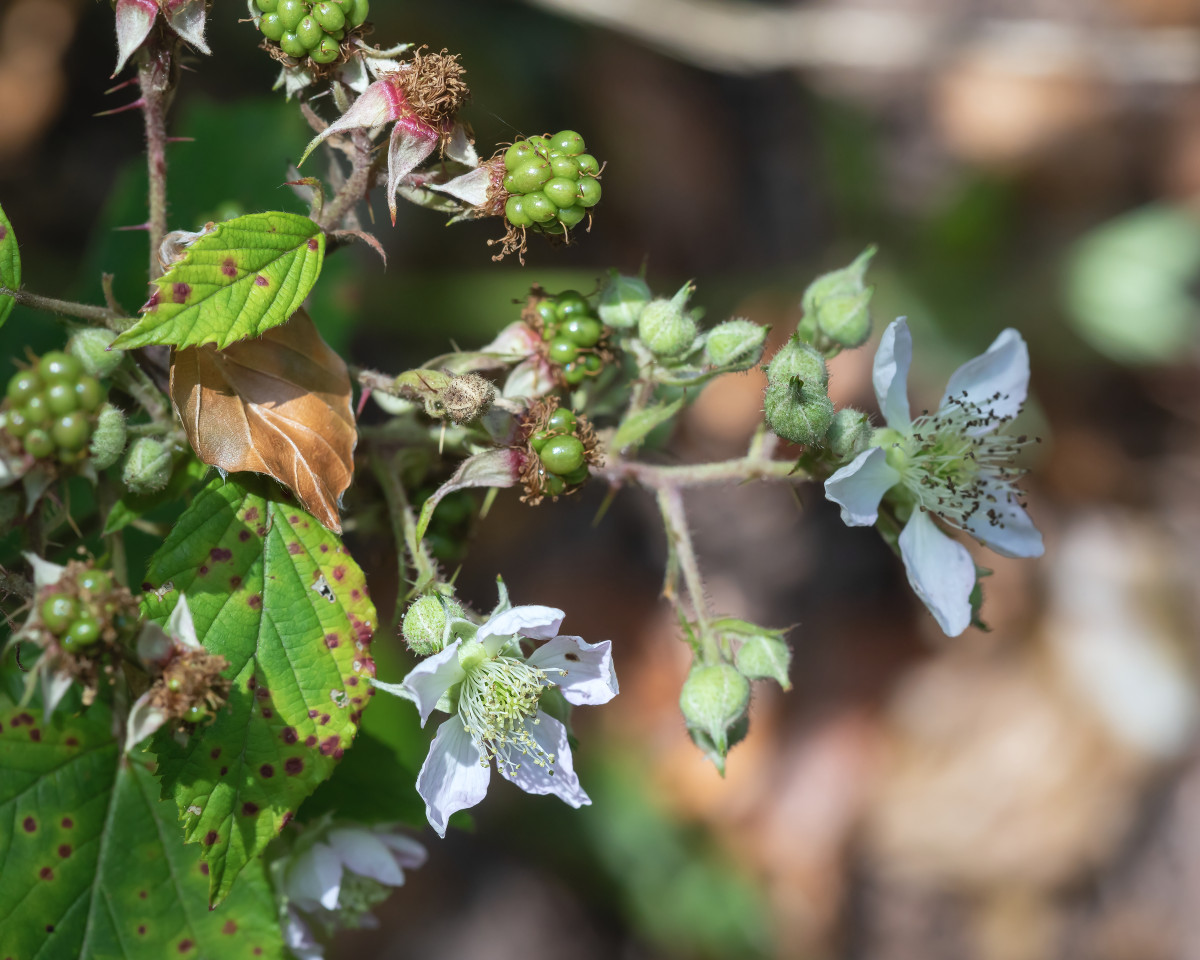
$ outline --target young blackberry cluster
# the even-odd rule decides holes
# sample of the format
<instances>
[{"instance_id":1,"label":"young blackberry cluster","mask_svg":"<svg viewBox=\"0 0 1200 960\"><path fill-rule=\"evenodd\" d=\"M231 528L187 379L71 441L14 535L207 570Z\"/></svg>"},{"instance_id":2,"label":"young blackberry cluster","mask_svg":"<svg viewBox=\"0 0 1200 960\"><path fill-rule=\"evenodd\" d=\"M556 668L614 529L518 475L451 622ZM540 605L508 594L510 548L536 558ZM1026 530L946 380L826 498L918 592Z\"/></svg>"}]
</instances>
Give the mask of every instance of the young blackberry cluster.
<instances>
[{"instance_id":1,"label":"young blackberry cluster","mask_svg":"<svg viewBox=\"0 0 1200 960\"><path fill-rule=\"evenodd\" d=\"M541 335L545 345L545 354L549 362L560 369L562 378L568 386L579 386L586 378L598 375L604 367L606 359L611 359L605 344L608 331L594 314L586 299L578 291L568 290L556 295L535 292L528 307L534 316L528 318Z\"/></svg>"},{"instance_id":2,"label":"young blackberry cluster","mask_svg":"<svg viewBox=\"0 0 1200 960\"><path fill-rule=\"evenodd\" d=\"M106 392L97 379L85 373L79 359L66 353L55 351L46 354L29 369L19 370L8 382L6 399L0 413L0 429L19 441L25 452L36 459L55 459L66 465L78 463L86 458L97 415L106 398Z\"/></svg>"},{"instance_id":3,"label":"young blackberry cluster","mask_svg":"<svg viewBox=\"0 0 1200 960\"><path fill-rule=\"evenodd\" d=\"M535 506L546 496L553 498L576 491L588 480L590 467L602 465L602 460L594 430L586 417L560 406L557 397L550 396L537 401L528 411L522 430L527 456L521 479L526 491L521 500Z\"/></svg>"},{"instance_id":4,"label":"young blackberry cluster","mask_svg":"<svg viewBox=\"0 0 1200 960\"><path fill-rule=\"evenodd\" d=\"M547 234L561 235L582 221L590 208L596 205L601 198L600 166L595 157L587 153L584 139L576 131L564 130L552 136L542 136L516 141L504 154L505 174L502 184L509 195L505 204L505 217L513 227L537 229Z\"/></svg>"},{"instance_id":5,"label":"young blackberry cluster","mask_svg":"<svg viewBox=\"0 0 1200 960\"><path fill-rule=\"evenodd\" d=\"M267 39L274 42L287 55L298 60L310 59L318 64L330 64L341 55L341 43L348 31L357 28L366 20L369 10L369 0L255 0L256 5L263 15L259 22L259 29Z\"/></svg>"}]
</instances>

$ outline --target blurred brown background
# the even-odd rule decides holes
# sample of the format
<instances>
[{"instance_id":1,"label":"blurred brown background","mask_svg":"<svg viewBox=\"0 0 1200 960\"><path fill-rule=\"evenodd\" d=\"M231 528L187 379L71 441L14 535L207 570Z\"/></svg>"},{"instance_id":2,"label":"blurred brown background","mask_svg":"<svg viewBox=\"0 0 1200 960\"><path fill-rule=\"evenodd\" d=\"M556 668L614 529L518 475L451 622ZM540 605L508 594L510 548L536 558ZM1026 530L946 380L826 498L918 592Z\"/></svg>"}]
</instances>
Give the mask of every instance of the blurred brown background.
<instances>
[{"instance_id":1,"label":"blurred brown background","mask_svg":"<svg viewBox=\"0 0 1200 960\"><path fill-rule=\"evenodd\" d=\"M916 336L915 402L936 400L947 373L1010 324L1029 339L1034 367L1030 428L1045 438L1026 486L1048 550L1042 561L1009 561L981 552L991 629L947 642L908 592L898 564L870 530L846 530L818 490L753 486L689 496L713 606L772 625L793 624L795 690L756 689L751 731L721 780L687 740L675 703L688 661L671 612L657 598L663 551L657 518L646 496L626 490L597 529L590 524L604 491L531 510L505 495L474 532L459 581L464 598L487 610L499 572L517 600L563 606L569 630L614 641L623 694L607 708L580 712L578 765L596 805L578 813L498 784L476 816L477 831L430 841L432 861L381 909L381 929L344 934L330 955L400 958L844 958L848 960L1184 960L1200 953L1200 775L1194 737L1200 548L1200 327L1194 286L1200 263L1200 3L1195 0L859 0L798 4L711 0L447 0L433 5L374 0L379 42L413 40L463 52L475 96L467 112L481 146L569 125L609 166L593 233L568 250L534 249L526 268L489 262L490 223L444 228L436 216L413 208L393 232L375 210L390 266L354 249L328 264L313 310L329 340L349 355L397 371L455 343L480 344L516 314L511 302L531 282L590 290L605 267L639 268L664 292L693 276L713 321L736 313L772 325L775 344L796 324L799 295L810 279L876 241L876 327L907 313ZM88 0L0 0L0 196L21 240L27 287L45 294L98 298L100 271L114 271L123 301L141 302L144 235L113 230L143 220L138 116L94 119L126 94L102 95L115 56L109 5ZM175 131L197 139L171 148L172 227L295 201L280 184L307 136L294 108L269 91L274 75L237 0L217 0L209 22L214 61L194 61L174 110ZM694 403L662 458L688 460L740 452L760 414L762 379L753 373L714 384ZM352 541L384 608L396 573L373 514L365 512ZM367 725L414 764L428 740L400 703L374 706ZM834 400L872 409L869 347L832 364ZM5 355L52 343L56 329L18 310L0 336ZM396 643L379 638L381 675L395 680L408 663Z\"/></svg>"}]
</instances>

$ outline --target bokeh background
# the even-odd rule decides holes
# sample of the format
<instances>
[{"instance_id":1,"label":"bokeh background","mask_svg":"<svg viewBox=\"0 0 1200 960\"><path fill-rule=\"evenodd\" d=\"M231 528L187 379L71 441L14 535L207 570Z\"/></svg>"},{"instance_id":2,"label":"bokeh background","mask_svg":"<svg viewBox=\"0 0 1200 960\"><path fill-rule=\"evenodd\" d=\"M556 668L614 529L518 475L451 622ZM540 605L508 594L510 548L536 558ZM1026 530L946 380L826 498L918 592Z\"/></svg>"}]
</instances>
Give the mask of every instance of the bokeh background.
<instances>
[{"instance_id":1,"label":"bokeh background","mask_svg":"<svg viewBox=\"0 0 1200 960\"><path fill-rule=\"evenodd\" d=\"M331 958L782 958L786 960L1182 960L1200 956L1200 776L1195 737L1200 561L1200 315L1195 286L1200 263L1200 2L1191 0L843 0L795 4L745 0L442 0L438 4L374 0L378 42L415 41L462 52L475 96L466 113L481 146L571 126L608 165L593 231L567 250L534 245L526 265L490 262L491 222L446 228L437 215L412 207L391 230L381 203L373 211L389 264L361 247L329 260L312 309L327 339L351 358L399 371L455 344L479 345L517 314L513 303L531 283L590 291L605 268L640 269L663 293L694 277L711 320L739 314L771 326L774 345L792 330L807 281L877 242L875 327L906 313L918 342L913 392L935 403L948 372L1011 324L1029 340L1034 366L1029 428L1043 437L1026 486L1048 553L1036 562L977 556L991 570L983 616L991 627L947 642L908 592L898 563L870 530L846 530L817 489L753 486L688 495L712 602L721 611L792 629L794 691L756 688L751 727L722 780L689 743L675 703L688 663L671 610L657 597L665 551L655 509L642 492L623 490L599 526L592 523L604 491L531 510L505 492L482 522L463 501L457 523L472 536L458 580L463 598L486 611L500 573L517 601L563 606L570 630L613 641L623 693L610 706L577 713L578 765L595 805L579 812L496 783L484 806L443 842L424 830L432 859L380 909L381 927L340 935ZM0 197L21 239L26 287L40 293L98 300L104 270L127 305L144 299L145 234L117 230L145 219L139 116L94 117L131 97L103 92L115 56L109 5L88 0L3 0L0 4ZM172 132L196 139L169 148L172 227L270 207L303 209L282 182L309 135L295 107L270 91L275 75L238 0L216 0L209 22L214 59L195 58L175 105ZM763 379L755 372L710 386L655 457L683 461L736 455L760 416ZM411 778L428 744L408 705L378 698L365 719L373 747L346 755L346 783L387 768L397 818L421 817ZM364 480L350 537L382 611L395 600L396 560ZM55 346L60 327L19 307L0 335L0 357ZM872 409L869 346L832 363L834 400ZM376 639L381 676L394 680L410 665L397 640ZM142 563L155 542L143 535L130 559Z\"/></svg>"}]
</instances>

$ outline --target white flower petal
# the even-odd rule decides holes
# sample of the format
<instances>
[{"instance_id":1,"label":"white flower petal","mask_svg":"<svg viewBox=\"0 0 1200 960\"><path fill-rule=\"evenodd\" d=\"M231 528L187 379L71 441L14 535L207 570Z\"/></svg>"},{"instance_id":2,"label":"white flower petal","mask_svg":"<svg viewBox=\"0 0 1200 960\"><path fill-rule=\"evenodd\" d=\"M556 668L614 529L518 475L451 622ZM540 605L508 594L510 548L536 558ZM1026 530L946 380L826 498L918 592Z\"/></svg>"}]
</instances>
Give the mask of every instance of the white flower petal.
<instances>
[{"instance_id":1,"label":"white flower petal","mask_svg":"<svg viewBox=\"0 0 1200 960\"><path fill-rule=\"evenodd\" d=\"M381 842L387 846L400 866L407 869L415 869L424 865L428 858L428 853L424 845L404 834L391 832L392 828L377 827L374 831Z\"/></svg>"},{"instance_id":2,"label":"white flower petal","mask_svg":"<svg viewBox=\"0 0 1200 960\"><path fill-rule=\"evenodd\" d=\"M907 388L907 379L912 357L912 338L905 318L898 318L886 328L874 360L872 378L877 399L888 426L903 432L909 427L911 422Z\"/></svg>"},{"instance_id":3,"label":"white flower petal","mask_svg":"<svg viewBox=\"0 0 1200 960\"><path fill-rule=\"evenodd\" d=\"M342 861L331 847L323 843L316 843L310 848L295 857L289 866L285 883L285 893L301 910L315 910L318 905L330 910L336 909L339 897L342 872Z\"/></svg>"},{"instance_id":4,"label":"white flower petal","mask_svg":"<svg viewBox=\"0 0 1200 960\"><path fill-rule=\"evenodd\" d=\"M966 522L966 529L982 543L1002 556L1018 558L1039 557L1045 552L1041 533L1035 528L1025 509L1014 499L1007 499L1012 495L1002 489L993 489L997 501L980 509Z\"/></svg>"},{"instance_id":5,"label":"white flower petal","mask_svg":"<svg viewBox=\"0 0 1200 960\"><path fill-rule=\"evenodd\" d=\"M525 721L525 728L542 750L553 757L553 764L540 766L528 758L513 757L520 763L515 769L509 769L507 764L496 761L500 773L527 793L539 795L554 794L574 808L591 804L590 799L581 786L574 769L566 730L562 723L540 710L534 719Z\"/></svg>"},{"instance_id":6,"label":"white flower petal","mask_svg":"<svg viewBox=\"0 0 1200 960\"><path fill-rule=\"evenodd\" d=\"M191 612L185 596L181 595L168 620L167 629L168 633L179 641L185 646L194 649L201 648Z\"/></svg>"},{"instance_id":7,"label":"white flower petal","mask_svg":"<svg viewBox=\"0 0 1200 960\"><path fill-rule=\"evenodd\" d=\"M538 648L527 660L528 665L546 671L550 681L558 686L568 702L578 705L596 705L605 703L620 693L611 655L611 641L603 641L593 645L576 636L558 636Z\"/></svg>"},{"instance_id":8,"label":"white flower petal","mask_svg":"<svg viewBox=\"0 0 1200 960\"><path fill-rule=\"evenodd\" d=\"M341 860L344 867L359 875L368 877L389 886L401 886L404 882L404 874L391 851L378 836L367 830L355 828L331 829L327 840Z\"/></svg>"},{"instance_id":9,"label":"white flower petal","mask_svg":"<svg viewBox=\"0 0 1200 960\"><path fill-rule=\"evenodd\" d=\"M401 117L394 126L389 140L387 198L393 227L396 221L396 193L401 181L432 153L439 140L437 132L423 122L413 117Z\"/></svg>"},{"instance_id":10,"label":"white flower petal","mask_svg":"<svg viewBox=\"0 0 1200 960\"><path fill-rule=\"evenodd\" d=\"M51 715L74 682L70 675L52 670L43 670L41 674L41 681L44 719L48 722Z\"/></svg>"},{"instance_id":11,"label":"white flower petal","mask_svg":"<svg viewBox=\"0 0 1200 960\"><path fill-rule=\"evenodd\" d=\"M986 352L968 361L958 368L950 378L941 405L943 409L952 399L963 399L992 413L994 417L1009 418L1016 416L1026 398L1030 376L1028 350L1024 340L1016 330L1008 328L999 335Z\"/></svg>"},{"instance_id":12,"label":"white flower petal","mask_svg":"<svg viewBox=\"0 0 1200 960\"><path fill-rule=\"evenodd\" d=\"M841 468L828 478L825 483L826 498L840 505L842 521L849 526L870 526L876 522L879 505L886 491L900 481L900 474L886 462L886 453L883 448L873 447L857 456L851 463Z\"/></svg>"},{"instance_id":13,"label":"white flower petal","mask_svg":"<svg viewBox=\"0 0 1200 960\"><path fill-rule=\"evenodd\" d=\"M321 946L312 934L311 930L295 908L288 906L287 919L283 925L283 939L289 951L295 956L296 960L322 960L324 955Z\"/></svg>"},{"instance_id":14,"label":"white flower petal","mask_svg":"<svg viewBox=\"0 0 1200 960\"><path fill-rule=\"evenodd\" d=\"M166 714L161 710L150 705L150 691L146 691L133 705L130 710L127 721L127 732L125 746L125 753L129 752L138 744L161 728L166 721Z\"/></svg>"},{"instance_id":15,"label":"white flower petal","mask_svg":"<svg viewBox=\"0 0 1200 960\"><path fill-rule=\"evenodd\" d=\"M25 552L23 555L33 570L35 589L40 590L47 586L58 583L65 571L65 567L47 561L30 552Z\"/></svg>"},{"instance_id":16,"label":"white flower petal","mask_svg":"<svg viewBox=\"0 0 1200 960\"><path fill-rule=\"evenodd\" d=\"M946 636L958 636L970 625L971 617L970 595L976 583L975 566L966 548L939 529L927 512L916 508L900 535L899 544L911 587L931 612Z\"/></svg>"},{"instance_id":17,"label":"white flower petal","mask_svg":"<svg viewBox=\"0 0 1200 960\"><path fill-rule=\"evenodd\" d=\"M476 805L485 797L490 779L491 766L480 762L480 751L465 729L462 720L454 714L440 725L417 779L417 790L426 803L427 820L439 835L444 837L448 820L453 813Z\"/></svg>"},{"instance_id":18,"label":"white flower petal","mask_svg":"<svg viewBox=\"0 0 1200 960\"><path fill-rule=\"evenodd\" d=\"M515 635L544 640L555 637L566 614L560 609L536 605L515 606L491 618L478 628L476 639L482 642L489 637L509 637Z\"/></svg>"},{"instance_id":19,"label":"white flower petal","mask_svg":"<svg viewBox=\"0 0 1200 960\"><path fill-rule=\"evenodd\" d=\"M462 641L456 640L440 652L420 662L405 678L402 685L418 708L423 726L441 698L451 686L464 678L465 674L458 662L458 649Z\"/></svg>"}]
</instances>

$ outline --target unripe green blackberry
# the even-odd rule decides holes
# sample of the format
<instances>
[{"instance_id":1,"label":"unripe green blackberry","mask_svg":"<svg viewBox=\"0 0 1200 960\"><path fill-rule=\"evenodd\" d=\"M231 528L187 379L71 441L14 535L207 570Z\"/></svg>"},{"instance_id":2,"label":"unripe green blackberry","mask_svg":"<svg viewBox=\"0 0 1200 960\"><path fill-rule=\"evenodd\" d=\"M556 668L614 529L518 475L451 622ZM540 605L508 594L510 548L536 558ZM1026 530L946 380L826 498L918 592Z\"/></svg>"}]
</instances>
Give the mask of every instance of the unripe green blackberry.
<instances>
[{"instance_id":1,"label":"unripe green blackberry","mask_svg":"<svg viewBox=\"0 0 1200 960\"><path fill-rule=\"evenodd\" d=\"M834 414L833 404L822 388L810 387L801 384L800 379L769 381L764 398L764 407L767 423L777 435L794 443L809 446L817 446L821 444L832 422Z\"/></svg>"},{"instance_id":2,"label":"unripe green blackberry","mask_svg":"<svg viewBox=\"0 0 1200 960\"><path fill-rule=\"evenodd\" d=\"M75 333L68 342L67 351L79 360L85 373L97 378L105 378L111 375L122 362L125 355L123 351L107 349L117 335L112 331L101 328L86 328Z\"/></svg>"},{"instance_id":3,"label":"unripe green blackberry","mask_svg":"<svg viewBox=\"0 0 1200 960\"><path fill-rule=\"evenodd\" d=\"M172 455L168 446L151 437L143 437L134 441L128 452L123 469L122 479L126 487L135 494L143 494L156 492L165 488L170 478L172 465Z\"/></svg>"},{"instance_id":4,"label":"unripe green blackberry","mask_svg":"<svg viewBox=\"0 0 1200 960\"><path fill-rule=\"evenodd\" d=\"M426 594L415 600L405 613L402 623L402 635L409 648L419 656L429 656L443 650L448 635L449 620L462 616L462 608L458 603L435 594Z\"/></svg>"},{"instance_id":5,"label":"unripe green blackberry","mask_svg":"<svg viewBox=\"0 0 1200 960\"><path fill-rule=\"evenodd\" d=\"M298 60L308 60L314 64L328 64L338 60L342 53L341 44L347 32L361 25L367 18L369 7L367 0L255 0L256 5L263 15L258 19L258 28L267 39L277 44L284 53Z\"/></svg>"},{"instance_id":6,"label":"unripe green blackberry","mask_svg":"<svg viewBox=\"0 0 1200 960\"><path fill-rule=\"evenodd\" d=\"M659 299L651 301L642 311L638 320L638 337L656 356L670 359L682 356L692 348L698 332L696 324L686 312L686 304L692 290L690 282L682 287L671 300Z\"/></svg>"},{"instance_id":7,"label":"unripe green blackberry","mask_svg":"<svg viewBox=\"0 0 1200 960\"><path fill-rule=\"evenodd\" d=\"M750 685L747 679L732 666L723 663L712 665L699 665L693 667L681 690L680 709L688 726L704 733L711 741L719 754L723 756L727 752L729 744L729 729L746 715L750 698Z\"/></svg>"},{"instance_id":8,"label":"unripe green blackberry","mask_svg":"<svg viewBox=\"0 0 1200 960\"><path fill-rule=\"evenodd\" d=\"M118 409L106 403L99 413L89 446L89 452L93 463L99 469L104 469L115 464L125 449L127 431L124 414Z\"/></svg>"},{"instance_id":9,"label":"unripe green blackberry","mask_svg":"<svg viewBox=\"0 0 1200 960\"><path fill-rule=\"evenodd\" d=\"M769 328L745 319L735 319L717 325L708 333L705 345L706 358L709 363L715 366L722 367L737 363L741 363L747 366L753 365L761 356L764 342Z\"/></svg>"},{"instance_id":10,"label":"unripe green blackberry","mask_svg":"<svg viewBox=\"0 0 1200 960\"><path fill-rule=\"evenodd\" d=\"M2 418L4 432L21 441L25 453L36 459L54 459L64 465L76 464L87 456L84 452L92 431L94 415L105 399L105 391L96 378L85 371L82 361L73 354L53 350L40 358L32 369L17 372L9 381Z\"/></svg>"},{"instance_id":11,"label":"unripe green blackberry","mask_svg":"<svg viewBox=\"0 0 1200 960\"><path fill-rule=\"evenodd\" d=\"M609 326L620 329L629 329L636 326L643 310L653 297L647 284L639 277L623 276L613 269L608 280L600 293L597 311L602 322Z\"/></svg>"},{"instance_id":12,"label":"unripe green blackberry","mask_svg":"<svg viewBox=\"0 0 1200 960\"><path fill-rule=\"evenodd\" d=\"M514 142L503 154L504 169L503 187L510 194L505 203L505 217L514 228L523 229L535 228L553 235L559 235L583 221L587 209L599 202L601 189L598 179L599 166L593 157L581 153L585 148L583 138L575 131L565 130L551 137L535 137Z\"/></svg>"}]
</instances>

